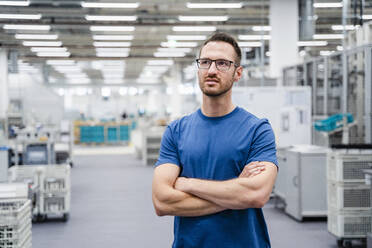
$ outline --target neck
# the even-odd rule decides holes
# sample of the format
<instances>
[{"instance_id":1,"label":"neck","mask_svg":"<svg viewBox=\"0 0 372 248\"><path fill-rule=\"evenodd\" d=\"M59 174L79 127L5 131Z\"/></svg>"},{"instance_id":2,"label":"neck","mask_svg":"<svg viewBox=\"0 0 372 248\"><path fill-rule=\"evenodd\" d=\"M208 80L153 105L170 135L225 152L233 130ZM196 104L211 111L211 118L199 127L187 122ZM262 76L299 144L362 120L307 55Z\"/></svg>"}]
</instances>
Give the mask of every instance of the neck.
<instances>
[{"instance_id":1,"label":"neck","mask_svg":"<svg viewBox=\"0 0 372 248\"><path fill-rule=\"evenodd\" d=\"M210 97L203 94L203 101L201 109L202 113L206 116L211 117L217 117L226 115L233 111L235 107L231 100L231 94L219 97Z\"/></svg>"}]
</instances>

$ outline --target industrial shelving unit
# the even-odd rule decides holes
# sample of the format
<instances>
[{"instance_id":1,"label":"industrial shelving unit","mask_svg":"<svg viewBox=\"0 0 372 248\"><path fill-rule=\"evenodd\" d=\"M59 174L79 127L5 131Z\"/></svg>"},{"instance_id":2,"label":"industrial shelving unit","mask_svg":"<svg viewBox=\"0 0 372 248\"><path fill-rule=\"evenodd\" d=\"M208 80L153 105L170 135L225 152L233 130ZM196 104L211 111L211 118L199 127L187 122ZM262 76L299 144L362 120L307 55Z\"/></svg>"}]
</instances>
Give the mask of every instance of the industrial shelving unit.
<instances>
[{"instance_id":1,"label":"industrial shelving unit","mask_svg":"<svg viewBox=\"0 0 372 248\"><path fill-rule=\"evenodd\" d=\"M336 236L338 245L349 247L353 239L360 239L365 240L367 236L372 230L372 216L371 193L370 186L365 184L364 175L363 170L372 168L372 147L362 146L358 149L358 146L337 146L328 154L327 165L327 178L328 190L327 194L328 212L328 219L327 223L329 232Z\"/></svg>"}]
</instances>

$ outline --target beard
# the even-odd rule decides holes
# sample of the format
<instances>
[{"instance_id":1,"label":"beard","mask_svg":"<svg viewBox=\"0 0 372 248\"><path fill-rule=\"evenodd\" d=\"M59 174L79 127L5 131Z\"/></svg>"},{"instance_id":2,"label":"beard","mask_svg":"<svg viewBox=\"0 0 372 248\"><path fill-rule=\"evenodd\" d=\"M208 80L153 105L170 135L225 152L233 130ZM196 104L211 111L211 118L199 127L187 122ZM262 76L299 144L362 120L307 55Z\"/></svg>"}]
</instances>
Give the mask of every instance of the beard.
<instances>
[{"instance_id":1,"label":"beard","mask_svg":"<svg viewBox=\"0 0 372 248\"><path fill-rule=\"evenodd\" d=\"M214 77L206 77L209 79L214 79L216 80L219 87L219 89L209 89L208 86L204 86L204 82L207 80L205 79L201 82L203 83L199 83L199 86L201 90L203 93L204 94L209 97L218 97L223 95L230 91L233 85L233 78L232 78L224 83L221 83L221 81ZM199 82L201 81L199 78Z\"/></svg>"}]
</instances>

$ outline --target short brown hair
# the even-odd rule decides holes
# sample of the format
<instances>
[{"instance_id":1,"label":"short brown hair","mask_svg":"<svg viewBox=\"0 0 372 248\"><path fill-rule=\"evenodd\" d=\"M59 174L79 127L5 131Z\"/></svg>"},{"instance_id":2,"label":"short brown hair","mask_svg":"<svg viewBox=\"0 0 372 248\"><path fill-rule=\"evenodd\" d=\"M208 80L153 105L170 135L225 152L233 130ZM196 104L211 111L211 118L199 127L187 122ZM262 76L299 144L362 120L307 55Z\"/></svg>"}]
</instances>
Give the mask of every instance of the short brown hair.
<instances>
[{"instance_id":1,"label":"short brown hair","mask_svg":"<svg viewBox=\"0 0 372 248\"><path fill-rule=\"evenodd\" d=\"M241 50L236 40L231 36L225 33L224 33L218 32L220 33L216 33L206 40L200 50L199 55L200 57L200 54L204 46L210 42L214 41L218 41L225 42L233 46L234 49L237 56L236 63L238 65L240 65L241 59Z\"/></svg>"}]
</instances>

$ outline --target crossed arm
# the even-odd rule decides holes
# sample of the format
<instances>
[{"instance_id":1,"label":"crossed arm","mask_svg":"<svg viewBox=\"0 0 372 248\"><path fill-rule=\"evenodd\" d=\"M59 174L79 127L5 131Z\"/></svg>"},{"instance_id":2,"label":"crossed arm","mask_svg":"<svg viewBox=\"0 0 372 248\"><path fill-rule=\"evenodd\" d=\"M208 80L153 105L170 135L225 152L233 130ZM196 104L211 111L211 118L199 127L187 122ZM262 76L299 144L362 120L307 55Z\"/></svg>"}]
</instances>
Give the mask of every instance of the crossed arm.
<instances>
[{"instance_id":1,"label":"crossed arm","mask_svg":"<svg viewBox=\"0 0 372 248\"><path fill-rule=\"evenodd\" d=\"M171 164L164 164L157 167L154 172L152 197L156 213L160 216L166 215L189 216L201 216L216 213L228 209L234 209L257 208L262 207L268 200L274 184L277 172L276 166L269 162L254 162L246 166L238 178L224 181L216 181L179 177L180 169L177 165Z\"/></svg>"}]
</instances>

